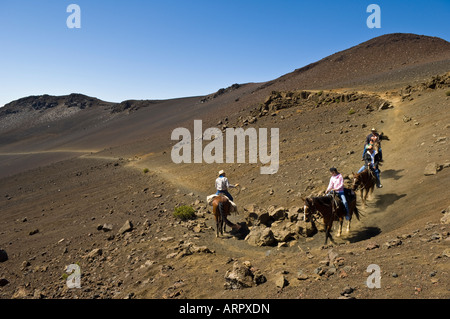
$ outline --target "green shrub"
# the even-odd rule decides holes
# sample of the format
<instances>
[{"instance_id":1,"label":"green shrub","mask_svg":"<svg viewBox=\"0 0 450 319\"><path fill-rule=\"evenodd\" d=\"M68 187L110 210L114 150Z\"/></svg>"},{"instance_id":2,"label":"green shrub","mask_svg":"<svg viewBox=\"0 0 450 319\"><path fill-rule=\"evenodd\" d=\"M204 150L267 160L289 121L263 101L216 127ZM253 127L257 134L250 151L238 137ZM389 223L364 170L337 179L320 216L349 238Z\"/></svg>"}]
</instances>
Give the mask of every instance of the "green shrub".
<instances>
[{"instance_id":1,"label":"green shrub","mask_svg":"<svg viewBox=\"0 0 450 319\"><path fill-rule=\"evenodd\" d=\"M450 96L450 91L446 91L445 95L446 93L446 96Z\"/></svg>"},{"instance_id":2,"label":"green shrub","mask_svg":"<svg viewBox=\"0 0 450 319\"><path fill-rule=\"evenodd\" d=\"M149 171L149 169L148 168L144 168L143 171L144 173L148 173Z\"/></svg>"},{"instance_id":3,"label":"green shrub","mask_svg":"<svg viewBox=\"0 0 450 319\"><path fill-rule=\"evenodd\" d=\"M316 94L319 96L321 96L323 93L323 91L320 91Z\"/></svg>"},{"instance_id":4,"label":"green shrub","mask_svg":"<svg viewBox=\"0 0 450 319\"><path fill-rule=\"evenodd\" d=\"M352 107L348 112L349 115L353 115L352 114L356 113L356 112Z\"/></svg>"},{"instance_id":5,"label":"green shrub","mask_svg":"<svg viewBox=\"0 0 450 319\"><path fill-rule=\"evenodd\" d=\"M193 219L195 216L195 211L193 207L186 205L182 205L184 206L176 207L175 208L173 213L174 217L184 220Z\"/></svg>"}]
</instances>

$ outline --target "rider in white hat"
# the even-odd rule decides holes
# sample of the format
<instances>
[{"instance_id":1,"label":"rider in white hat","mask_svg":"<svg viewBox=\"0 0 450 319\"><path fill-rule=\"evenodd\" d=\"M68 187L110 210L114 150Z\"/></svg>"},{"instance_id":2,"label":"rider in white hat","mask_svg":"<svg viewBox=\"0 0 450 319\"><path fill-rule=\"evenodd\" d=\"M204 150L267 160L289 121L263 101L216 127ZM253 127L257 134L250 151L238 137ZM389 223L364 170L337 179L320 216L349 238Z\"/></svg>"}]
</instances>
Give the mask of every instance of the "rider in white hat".
<instances>
[{"instance_id":1,"label":"rider in white hat","mask_svg":"<svg viewBox=\"0 0 450 319\"><path fill-rule=\"evenodd\" d=\"M228 191L228 188L233 188L239 186L239 184L235 184L235 185L230 184L226 176L226 174L224 170L220 170L222 171L219 171L219 176L216 180L215 183L216 191L217 189L216 195L218 195L221 193L225 195L232 201L233 201L233 197L231 195Z\"/></svg>"}]
</instances>

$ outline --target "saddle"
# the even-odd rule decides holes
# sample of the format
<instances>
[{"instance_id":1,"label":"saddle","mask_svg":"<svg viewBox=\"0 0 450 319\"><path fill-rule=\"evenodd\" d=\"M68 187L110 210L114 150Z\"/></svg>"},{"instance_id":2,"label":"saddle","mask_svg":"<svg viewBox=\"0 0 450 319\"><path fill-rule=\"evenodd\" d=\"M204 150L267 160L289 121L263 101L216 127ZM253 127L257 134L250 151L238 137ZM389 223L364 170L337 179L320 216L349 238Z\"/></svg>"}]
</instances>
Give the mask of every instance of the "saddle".
<instances>
[{"instance_id":1,"label":"saddle","mask_svg":"<svg viewBox=\"0 0 450 319\"><path fill-rule=\"evenodd\" d=\"M356 200L356 195L354 191L352 189L344 188L344 196L345 196L347 201L349 204L353 201ZM331 195L333 199L335 209L336 208L340 206L343 205L342 201L340 197L337 193L333 192Z\"/></svg>"},{"instance_id":2,"label":"saddle","mask_svg":"<svg viewBox=\"0 0 450 319\"><path fill-rule=\"evenodd\" d=\"M227 195L222 194L218 195L214 194L207 196L206 200L207 200L208 205L212 206L213 205L213 201L216 196L222 196L226 197L231 205L230 209L230 213L233 212L237 214L238 212L237 205L226 196Z\"/></svg>"}]
</instances>

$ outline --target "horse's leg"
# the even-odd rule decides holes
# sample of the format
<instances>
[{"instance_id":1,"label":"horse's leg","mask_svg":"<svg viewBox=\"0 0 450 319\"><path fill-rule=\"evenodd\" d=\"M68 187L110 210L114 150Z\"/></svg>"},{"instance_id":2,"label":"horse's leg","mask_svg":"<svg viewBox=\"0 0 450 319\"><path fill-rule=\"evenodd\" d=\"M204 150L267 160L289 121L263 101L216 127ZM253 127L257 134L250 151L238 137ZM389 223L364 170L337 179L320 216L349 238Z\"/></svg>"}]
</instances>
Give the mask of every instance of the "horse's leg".
<instances>
[{"instance_id":1,"label":"horse's leg","mask_svg":"<svg viewBox=\"0 0 450 319\"><path fill-rule=\"evenodd\" d=\"M363 204L364 204L364 208L366 207L366 203L368 195L369 195L370 189L365 189L365 194Z\"/></svg>"},{"instance_id":2,"label":"horse's leg","mask_svg":"<svg viewBox=\"0 0 450 319\"><path fill-rule=\"evenodd\" d=\"M327 244L329 233L329 229L328 225L325 225L325 240L324 245L328 245Z\"/></svg>"},{"instance_id":3,"label":"horse's leg","mask_svg":"<svg viewBox=\"0 0 450 319\"><path fill-rule=\"evenodd\" d=\"M350 217L349 217L347 225L346 232L348 234L350 230L350 226L354 210L354 208L355 208L353 203L352 202L351 207L349 207L350 212L349 213Z\"/></svg>"},{"instance_id":4,"label":"horse's leg","mask_svg":"<svg viewBox=\"0 0 450 319\"><path fill-rule=\"evenodd\" d=\"M216 238L220 237L219 236L220 228L220 219L219 221L220 217L216 214L215 213L216 227Z\"/></svg>"},{"instance_id":5,"label":"horse's leg","mask_svg":"<svg viewBox=\"0 0 450 319\"><path fill-rule=\"evenodd\" d=\"M340 237L342 232L343 220L343 218L341 217L339 217L339 229L337 235L337 237Z\"/></svg>"},{"instance_id":6,"label":"horse's leg","mask_svg":"<svg viewBox=\"0 0 450 319\"><path fill-rule=\"evenodd\" d=\"M355 208L356 202L357 201L352 201L352 202L349 207L349 214L350 216L348 220L347 226L346 233L349 233L350 229L350 226L353 214L356 207Z\"/></svg>"},{"instance_id":7,"label":"horse's leg","mask_svg":"<svg viewBox=\"0 0 450 319\"><path fill-rule=\"evenodd\" d=\"M326 233L324 246L325 244L326 246L329 237L331 241L334 242L334 240L331 234L331 230L333 225L333 218L330 218L327 220L324 219Z\"/></svg>"}]
</instances>

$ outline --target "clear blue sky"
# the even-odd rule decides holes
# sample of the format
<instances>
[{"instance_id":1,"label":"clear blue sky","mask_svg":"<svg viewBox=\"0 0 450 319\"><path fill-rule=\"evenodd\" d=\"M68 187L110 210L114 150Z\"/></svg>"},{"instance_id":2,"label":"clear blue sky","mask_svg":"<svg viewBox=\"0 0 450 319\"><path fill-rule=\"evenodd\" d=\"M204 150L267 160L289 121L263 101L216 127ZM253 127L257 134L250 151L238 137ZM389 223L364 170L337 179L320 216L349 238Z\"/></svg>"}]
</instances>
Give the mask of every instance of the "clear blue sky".
<instances>
[{"instance_id":1,"label":"clear blue sky","mask_svg":"<svg viewBox=\"0 0 450 319\"><path fill-rule=\"evenodd\" d=\"M271 80L329 55L383 34L397 32L414 33L440 37L450 42L450 0L409 1L353 0L300 1L232 0L221 1L209 0L176 0L152 1L140 0L118 1L86 0L0 0L0 106L24 96L45 94L58 95L81 93L109 101L119 102L128 99L161 99L208 94L235 83L260 82ZM367 6L373 2L381 7L381 29L370 29L366 26ZM81 7L81 29L69 29L66 24L67 6L73 2Z\"/></svg>"}]
</instances>

